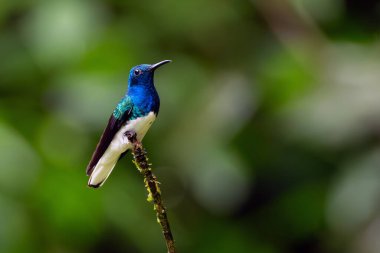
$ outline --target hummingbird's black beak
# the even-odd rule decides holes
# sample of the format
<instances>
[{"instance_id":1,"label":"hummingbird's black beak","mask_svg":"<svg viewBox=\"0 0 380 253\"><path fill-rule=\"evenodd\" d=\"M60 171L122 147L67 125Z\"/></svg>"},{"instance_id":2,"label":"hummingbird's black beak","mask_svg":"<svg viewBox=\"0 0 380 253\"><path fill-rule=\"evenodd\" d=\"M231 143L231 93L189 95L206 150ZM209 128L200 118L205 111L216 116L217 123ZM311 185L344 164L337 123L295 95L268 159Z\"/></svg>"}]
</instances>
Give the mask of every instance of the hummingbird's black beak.
<instances>
[{"instance_id":1,"label":"hummingbird's black beak","mask_svg":"<svg viewBox=\"0 0 380 253\"><path fill-rule=\"evenodd\" d=\"M163 65L171 62L171 60L164 60L155 64L151 65L150 70L153 71L159 67Z\"/></svg>"}]
</instances>

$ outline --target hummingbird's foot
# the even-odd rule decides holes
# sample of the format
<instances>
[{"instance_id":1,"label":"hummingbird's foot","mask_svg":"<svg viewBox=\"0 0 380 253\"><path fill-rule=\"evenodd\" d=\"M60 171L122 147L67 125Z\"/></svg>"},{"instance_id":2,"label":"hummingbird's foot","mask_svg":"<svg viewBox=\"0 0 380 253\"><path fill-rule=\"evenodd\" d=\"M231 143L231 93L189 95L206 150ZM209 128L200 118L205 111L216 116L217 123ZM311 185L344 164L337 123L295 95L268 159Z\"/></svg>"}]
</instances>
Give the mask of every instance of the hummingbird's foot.
<instances>
[{"instance_id":1,"label":"hummingbird's foot","mask_svg":"<svg viewBox=\"0 0 380 253\"><path fill-rule=\"evenodd\" d=\"M126 136L129 142L133 144L138 142L137 137L137 133L133 131L126 131L124 134L124 136Z\"/></svg>"},{"instance_id":2,"label":"hummingbird's foot","mask_svg":"<svg viewBox=\"0 0 380 253\"><path fill-rule=\"evenodd\" d=\"M123 134L129 139L133 139L132 138L136 137L136 133L133 131L127 131Z\"/></svg>"}]
</instances>

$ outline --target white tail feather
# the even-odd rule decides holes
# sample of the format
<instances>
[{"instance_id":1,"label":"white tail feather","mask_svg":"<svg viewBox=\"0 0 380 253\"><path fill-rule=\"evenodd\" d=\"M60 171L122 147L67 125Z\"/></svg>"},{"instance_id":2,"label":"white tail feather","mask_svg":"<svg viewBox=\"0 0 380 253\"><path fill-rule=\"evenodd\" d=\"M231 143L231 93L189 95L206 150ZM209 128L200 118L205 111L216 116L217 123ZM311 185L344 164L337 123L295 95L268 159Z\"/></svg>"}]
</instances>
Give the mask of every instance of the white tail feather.
<instances>
[{"instance_id":1,"label":"white tail feather","mask_svg":"<svg viewBox=\"0 0 380 253\"><path fill-rule=\"evenodd\" d=\"M97 188L103 185L103 184L109 176L111 173L117 162L119 157L116 157L112 159L103 159L105 158L100 159L96 166L91 174L88 184L91 187Z\"/></svg>"}]
</instances>

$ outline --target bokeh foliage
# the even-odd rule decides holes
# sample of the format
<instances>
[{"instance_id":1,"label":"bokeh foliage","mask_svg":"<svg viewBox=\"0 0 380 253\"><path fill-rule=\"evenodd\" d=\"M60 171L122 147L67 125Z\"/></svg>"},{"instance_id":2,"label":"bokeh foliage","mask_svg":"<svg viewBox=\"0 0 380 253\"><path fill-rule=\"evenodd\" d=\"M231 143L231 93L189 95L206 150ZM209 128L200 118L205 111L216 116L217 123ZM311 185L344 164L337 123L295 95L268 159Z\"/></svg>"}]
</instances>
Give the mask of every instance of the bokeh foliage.
<instances>
[{"instance_id":1,"label":"bokeh foliage","mask_svg":"<svg viewBox=\"0 0 380 253\"><path fill-rule=\"evenodd\" d=\"M155 74L156 86L161 97L161 113L144 141L156 173L162 183L163 197L167 205L174 235L180 252L333 253L342 252L379 253L380 223L380 150L379 146L380 108L380 74L379 5L377 1L331 0L269 0L233 1L222 0L162 1L83 0L53 1L42 0L0 1L0 253L36 252L62 253L71 252L165 252L165 246L151 206L147 201L142 179L128 156L120 162L103 188L96 190L86 187L85 167L113 108L125 91L129 69L134 65L172 59L173 63L162 68Z\"/></svg>"}]
</instances>

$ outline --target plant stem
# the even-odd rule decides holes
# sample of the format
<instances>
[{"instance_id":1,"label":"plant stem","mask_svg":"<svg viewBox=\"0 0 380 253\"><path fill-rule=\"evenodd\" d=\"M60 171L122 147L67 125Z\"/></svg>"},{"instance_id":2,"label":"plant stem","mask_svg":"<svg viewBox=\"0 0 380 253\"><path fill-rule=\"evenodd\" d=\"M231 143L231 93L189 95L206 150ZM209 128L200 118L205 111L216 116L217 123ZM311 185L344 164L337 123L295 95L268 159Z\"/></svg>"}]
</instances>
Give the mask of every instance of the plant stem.
<instances>
[{"instance_id":1,"label":"plant stem","mask_svg":"<svg viewBox=\"0 0 380 253\"><path fill-rule=\"evenodd\" d=\"M148 201L153 201L158 223L161 225L162 230L166 243L167 248L169 253L174 253L176 252L174 244L174 241L167 216L167 212L162 200L161 195L159 184L160 184L150 168L151 164L148 163L147 153L144 149L141 142L137 140L136 133L129 131L124 134L133 145L132 152L134 159L134 163L139 171L144 177L145 186L148 192Z\"/></svg>"}]
</instances>

